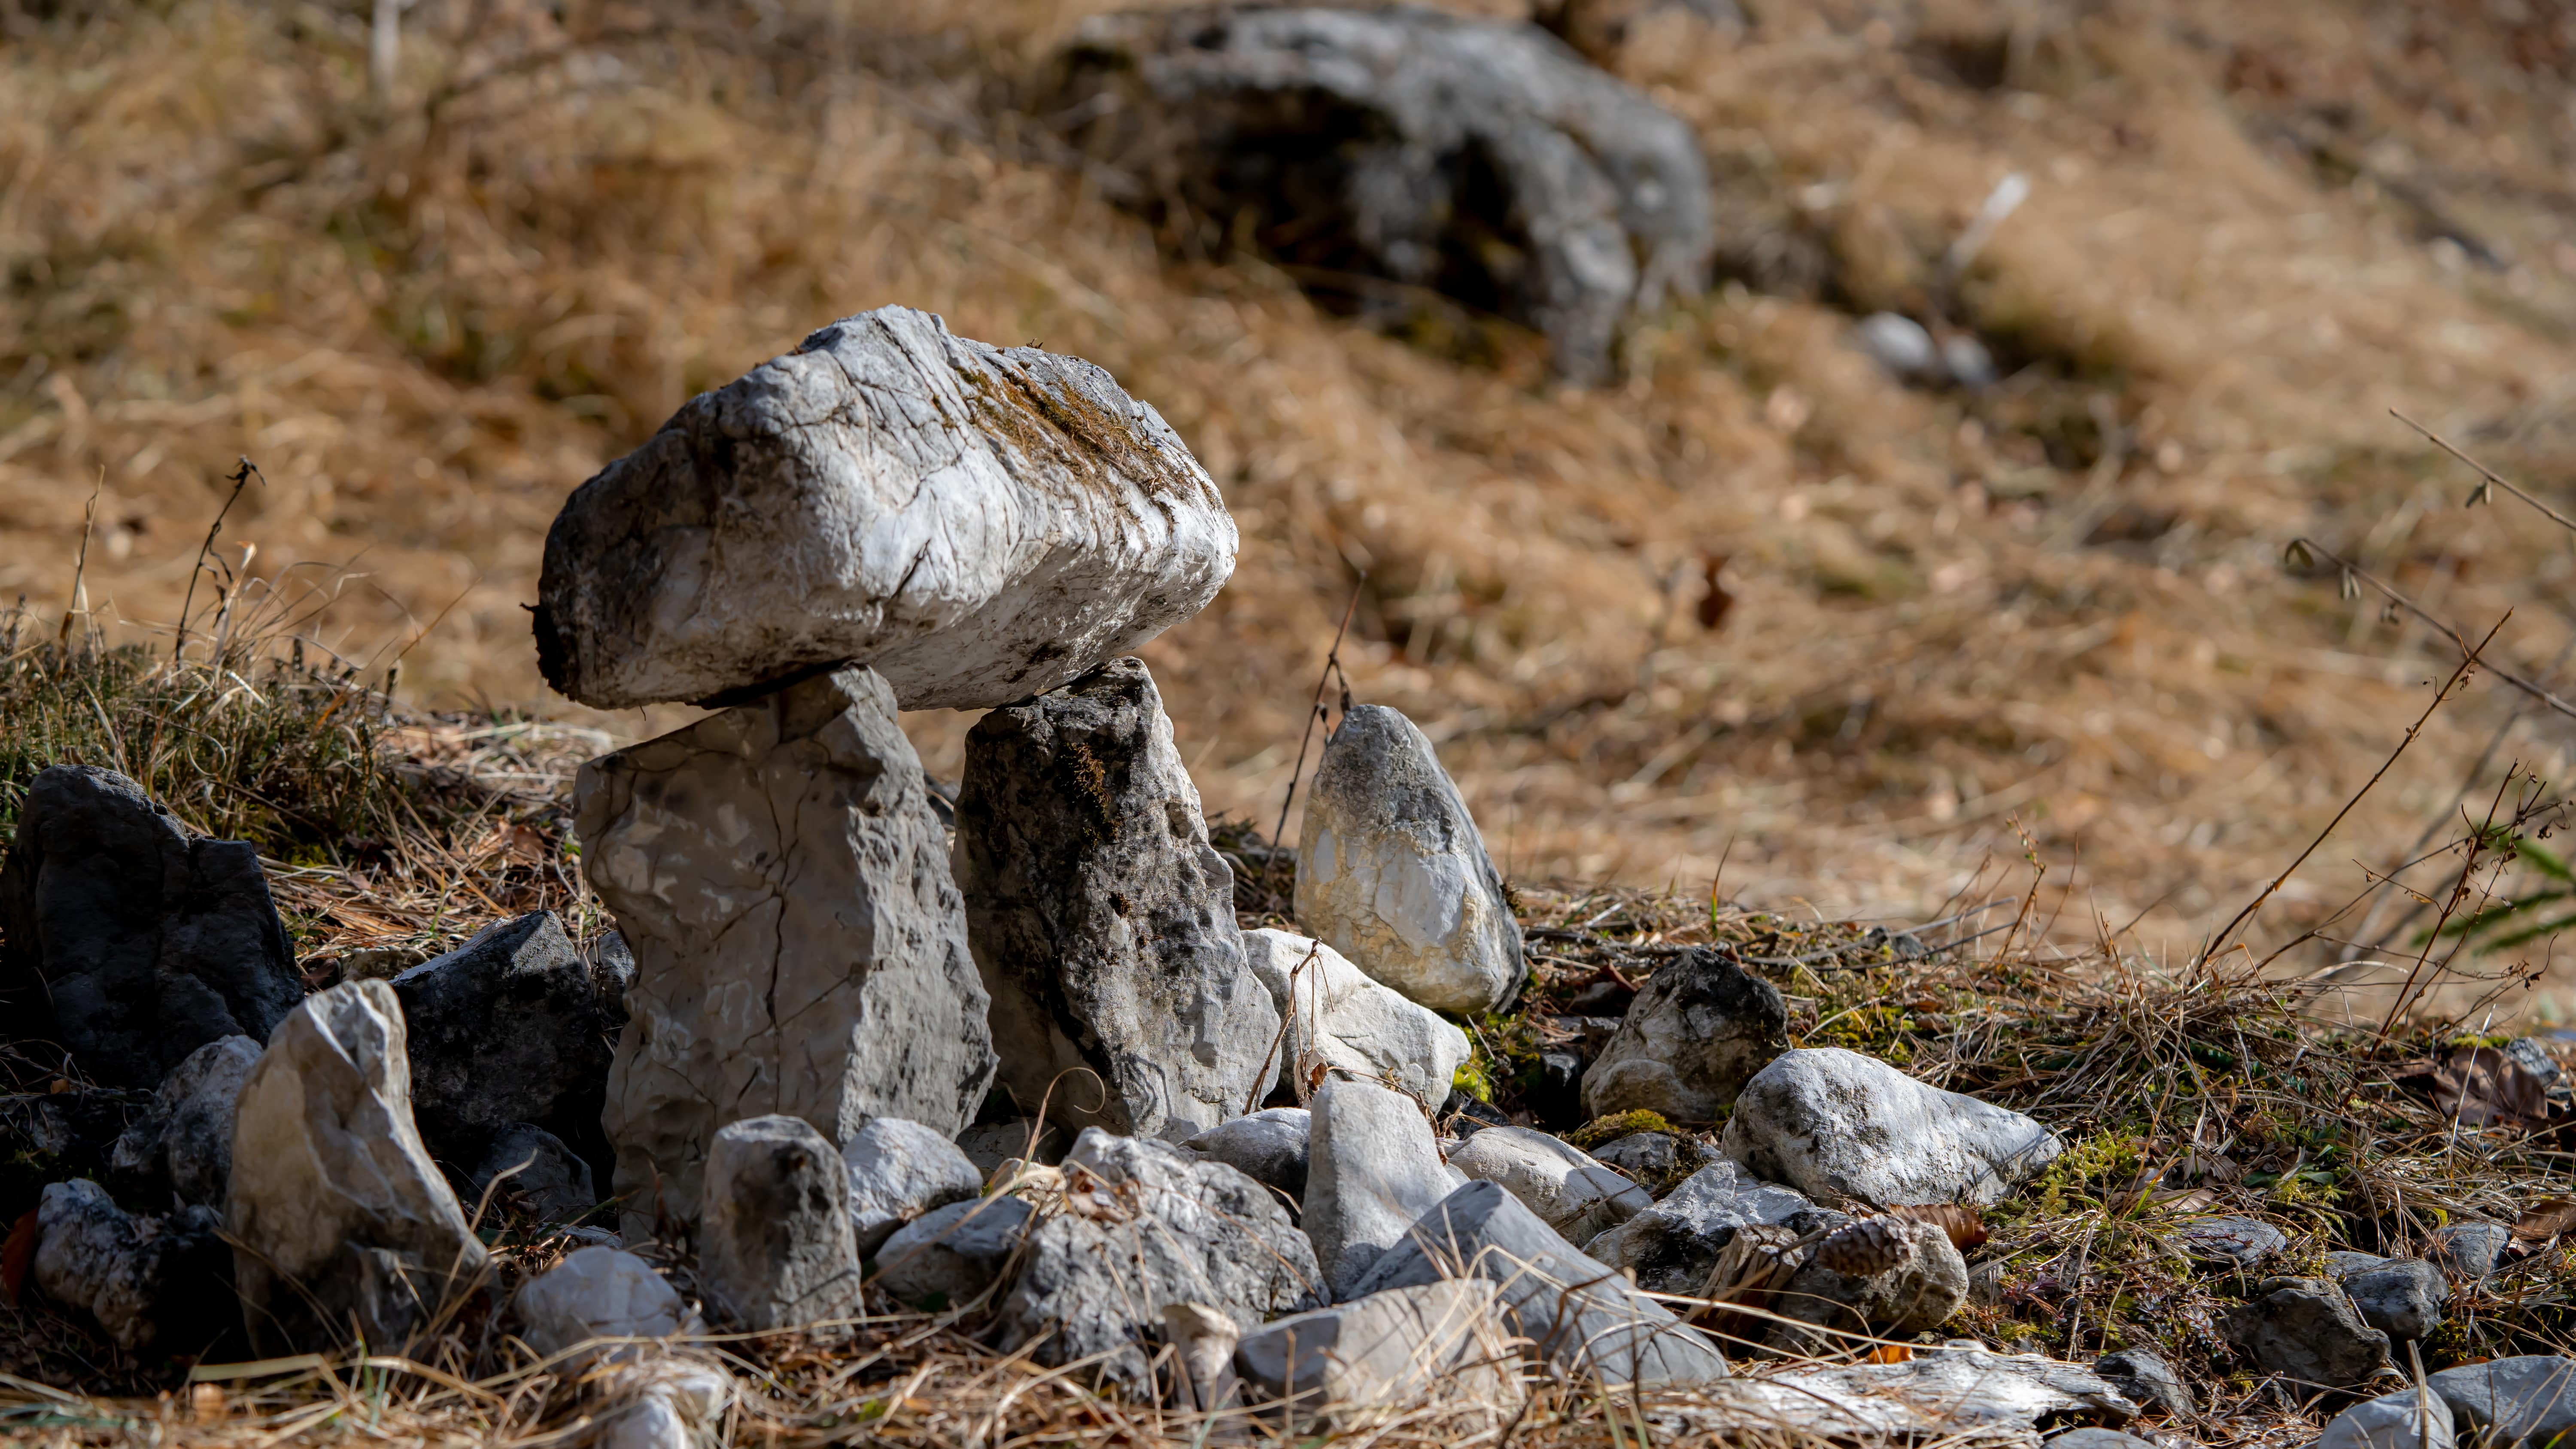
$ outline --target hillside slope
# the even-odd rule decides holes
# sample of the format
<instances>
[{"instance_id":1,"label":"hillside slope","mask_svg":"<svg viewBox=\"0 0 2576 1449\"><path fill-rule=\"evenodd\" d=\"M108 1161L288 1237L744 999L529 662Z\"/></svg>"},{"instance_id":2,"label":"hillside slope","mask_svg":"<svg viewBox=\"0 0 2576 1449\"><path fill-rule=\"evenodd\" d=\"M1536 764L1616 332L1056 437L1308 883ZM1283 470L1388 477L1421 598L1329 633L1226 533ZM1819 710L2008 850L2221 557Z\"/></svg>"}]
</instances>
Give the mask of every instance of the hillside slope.
<instances>
[{"instance_id":1,"label":"hillside slope","mask_svg":"<svg viewBox=\"0 0 2576 1449\"><path fill-rule=\"evenodd\" d=\"M2575 452L2576 292L2569 23L2560 4L1757 0L1746 30L1663 16L1603 58L1698 130L1717 180L1724 242L1717 285L1635 327L1610 387L1553 386L1533 340L1485 318L1396 338L1334 314L1258 258L1174 247L1062 144L1043 104L1052 55L1090 0L712 6L424 0L410 12L390 93L371 92L364 6L203 3L9 12L0 54L0 588L60 608L97 486L85 586L101 619L172 620L238 454L262 471L222 525L226 564L338 592L313 629L423 699L570 712L538 683L524 623L544 529L565 492L676 408L834 317L895 301L940 312L957 333L1085 355L1165 412L1228 492L1246 546L1219 603L1148 650L1210 805L1270 824L1317 667L1356 585L1351 687L1425 722L1511 873L1705 883L1751 901L1845 913L1925 913L2029 834L2077 936L2145 914L2143 941L2181 953L2306 843L2395 744L2457 652L2436 634L2280 564L2302 533L2363 562L2478 634L2514 609L2493 649L2527 675L2564 657L2571 558L2558 530L2513 500L2463 509L2471 477L2387 415L2398 407L2547 493ZM2446 711L2266 917L2263 940L2341 900L2441 813L2520 697L2486 679ZM1951 321L1986 338L2008 375L1980 394L1907 389L1852 344L1854 318L1883 307ZM1953 286L1941 259L2007 173L2032 189ZM2565 723L2527 712L2491 763L2563 772ZM964 719L919 717L933 768L952 771ZM676 715L593 720L629 736Z\"/></svg>"}]
</instances>

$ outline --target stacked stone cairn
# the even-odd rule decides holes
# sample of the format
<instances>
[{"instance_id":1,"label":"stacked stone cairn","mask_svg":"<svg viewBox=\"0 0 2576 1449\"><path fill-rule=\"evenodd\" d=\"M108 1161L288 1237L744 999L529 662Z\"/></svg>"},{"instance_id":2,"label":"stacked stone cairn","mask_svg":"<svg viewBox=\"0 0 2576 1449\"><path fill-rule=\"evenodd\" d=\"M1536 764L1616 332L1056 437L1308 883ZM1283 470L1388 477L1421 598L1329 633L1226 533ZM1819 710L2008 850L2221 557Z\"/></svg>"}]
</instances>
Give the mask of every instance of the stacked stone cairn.
<instances>
[{"instance_id":1,"label":"stacked stone cairn","mask_svg":"<svg viewBox=\"0 0 2576 1449\"><path fill-rule=\"evenodd\" d=\"M1503 1424L1533 1381L1679 1386L1832 1436L1887 1429L1815 1406L1988 1393L1986 1416L2127 1418L2137 1407L2088 1370L1971 1351L1754 1381L1652 1295L1702 1295L1725 1274L1770 1273L1777 1351L1937 1326L1965 1301L1967 1265L1942 1231L1879 1208L1997 1198L2059 1150L2042 1125L1843 1051L1789 1049L1778 993L1713 952L1674 960L1604 1023L1579 1108L1706 1121L1732 1108L1722 1145L1648 1131L1585 1152L1540 1129L1480 1120L1453 1091L1475 1015L1510 1007L1527 979L1520 930L1471 814L1420 729L1392 708L1350 707L1327 741L1301 824L1293 931L1244 931L1154 679L1130 650L1206 605L1231 573L1237 534L1217 489L1162 418L1084 361L955 338L935 316L894 307L840 321L681 413L573 494L548 538L536 633L541 666L562 693L602 709L687 701L713 714L588 764L575 786L584 868L618 928L585 951L547 914L500 923L411 970L306 994L249 847L190 839L128 780L71 766L38 777L0 883L0 988L100 1086L50 1109L57 1137L99 1139L41 1198L34 1281L128 1347L220 1341L238 1318L244 1353L402 1349L482 1295L529 1349L582 1371L617 1444L687 1445L719 1421L732 1380L688 1339L711 1329L819 1333L885 1306L976 1310L997 1347L1083 1370L1102 1390L1328 1431L1359 1429L1429 1400ZM532 1282L508 1284L474 1227L497 1198L558 1224L580 1247ZM949 825L896 716L905 708L978 708ZM631 1246L694 1255L693 1304Z\"/></svg>"}]
</instances>

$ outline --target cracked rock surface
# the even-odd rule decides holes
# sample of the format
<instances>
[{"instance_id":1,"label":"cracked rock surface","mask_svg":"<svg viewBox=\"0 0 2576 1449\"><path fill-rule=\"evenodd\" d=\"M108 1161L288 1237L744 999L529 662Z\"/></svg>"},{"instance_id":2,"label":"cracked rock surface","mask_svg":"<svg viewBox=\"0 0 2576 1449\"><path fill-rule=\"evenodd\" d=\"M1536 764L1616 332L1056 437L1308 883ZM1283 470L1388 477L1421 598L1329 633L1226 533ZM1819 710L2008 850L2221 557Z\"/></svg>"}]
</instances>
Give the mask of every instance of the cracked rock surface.
<instances>
[{"instance_id":1,"label":"cracked rock surface","mask_svg":"<svg viewBox=\"0 0 2576 1449\"><path fill-rule=\"evenodd\" d=\"M945 833L929 804L917 755L896 724L893 691L868 669L853 667L812 679L585 765L576 788L587 877L615 914L636 962L602 1120L617 1157L612 1191L628 1197L621 1224L631 1239L651 1229L657 1188L664 1212L694 1222L709 1142L726 1123L777 1112L800 1117L837 1143L875 1116L902 1117L950 1134L973 1117L994 1071L983 990L967 948L962 904L950 875Z\"/></svg>"},{"instance_id":2,"label":"cracked rock surface","mask_svg":"<svg viewBox=\"0 0 2576 1449\"><path fill-rule=\"evenodd\" d=\"M1106 370L1077 358L956 338L933 314L890 306L832 323L728 386L692 399L640 448L604 468L571 496L547 536L535 627L540 665L550 685L579 702L608 709L665 701L720 702L853 659L869 663L907 709L995 707L1051 689L1200 611L1232 573L1238 533L1214 483L1158 412L1124 393Z\"/></svg>"}]
</instances>

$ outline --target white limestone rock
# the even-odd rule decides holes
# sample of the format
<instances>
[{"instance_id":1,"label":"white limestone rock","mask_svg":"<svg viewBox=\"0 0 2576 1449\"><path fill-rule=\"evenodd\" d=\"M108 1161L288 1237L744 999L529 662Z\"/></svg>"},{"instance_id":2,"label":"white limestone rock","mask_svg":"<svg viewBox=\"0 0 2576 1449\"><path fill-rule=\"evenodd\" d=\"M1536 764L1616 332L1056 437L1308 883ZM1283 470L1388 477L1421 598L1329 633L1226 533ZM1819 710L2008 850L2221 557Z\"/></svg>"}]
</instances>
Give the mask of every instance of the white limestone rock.
<instances>
[{"instance_id":1,"label":"white limestone rock","mask_svg":"<svg viewBox=\"0 0 2576 1449\"><path fill-rule=\"evenodd\" d=\"M1243 933L1246 960L1288 1022L1279 1055L1284 1068L1294 1074L1320 1064L1358 1078L1379 1080L1402 1091L1435 1112L1449 1098L1457 1069L1469 1059L1470 1043L1464 1030L1374 980L1331 946L1282 930L1266 928Z\"/></svg>"},{"instance_id":2,"label":"white limestone rock","mask_svg":"<svg viewBox=\"0 0 2576 1449\"><path fill-rule=\"evenodd\" d=\"M1470 1179L1492 1181L1506 1188L1546 1224L1575 1243L1582 1243L1654 1205L1651 1196L1633 1181L1556 1138L1531 1129L1491 1125L1475 1133L1449 1154L1449 1165Z\"/></svg>"},{"instance_id":3,"label":"white limestone rock","mask_svg":"<svg viewBox=\"0 0 2576 1449\"><path fill-rule=\"evenodd\" d=\"M1159 413L1124 393L1105 370L1077 358L956 338L930 313L892 306L832 323L725 388L693 398L646 443L575 490L548 534L535 625L540 667L556 690L595 708L716 699L854 659L874 667L906 708L991 708L1049 690L1198 612L1229 578L1239 540L1218 489Z\"/></svg>"},{"instance_id":4,"label":"white limestone rock","mask_svg":"<svg viewBox=\"0 0 2576 1449\"><path fill-rule=\"evenodd\" d=\"M1967 1096L1933 1088L1874 1058L1837 1048L1794 1049L1779 1056L1744 1085L1722 1137L1725 1151L1760 1177L1787 1183L1826 1203L1847 1199L1879 1207L1962 1201L1990 1205L2062 1151L2060 1139L2030 1117Z\"/></svg>"},{"instance_id":5,"label":"white limestone rock","mask_svg":"<svg viewBox=\"0 0 2576 1449\"><path fill-rule=\"evenodd\" d=\"M449 1184L421 1141L411 1110L405 1028L396 996L383 981L351 982L312 996L280 1023L238 1096L225 1222L236 1240L235 1279L254 1346L264 1354L336 1348L355 1326L373 1350L396 1351L420 1320L422 1304L433 1308L479 1273L486 1256Z\"/></svg>"},{"instance_id":6,"label":"white limestone rock","mask_svg":"<svg viewBox=\"0 0 2576 1449\"><path fill-rule=\"evenodd\" d=\"M932 1128L898 1118L882 1117L870 1121L841 1148L849 1175L850 1211L856 1249L862 1259L872 1255L898 1228L932 1209L979 1196L984 1174L955 1143Z\"/></svg>"},{"instance_id":7,"label":"white limestone rock","mask_svg":"<svg viewBox=\"0 0 2576 1449\"><path fill-rule=\"evenodd\" d=\"M1442 1161L1427 1118L1411 1097L1367 1081L1328 1081L1312 1100L1308 1172L1301 1224L1335 1299L1340 1299L1421 1215L1467 1179Z\"/></svg>"},{"instance_id":8,"label":"white limestone rock","mask_svg":"<svg viewBox=\"0 0 2576 1449\"><path fill-rule=\"evenodd\" d=\"M1384 706L1357 706L1344 716L1326 746L1308 795L1299 844L1295 907L1299 922L1359 966L1370 977L1435 1010L1469 1014L1499 1008L1513 998L1526 978L1520 931L1475 824L1426 736L1404 715Z\"/></svg>"},{"instance_id":9,"label":"white limestone rock","mask_svg":"<svg viewBox=\"0 0 2576 1449\"><path fill-rule=\"evenodd\" d=\"M612 1191L626 1199L620 1224L631 1242L650 1232L658 1211L686 1224L696 1221L708 1143L725 1123L777 1112L801 1117L832 1141L846 1141L870 1118L893 1115L951 1133L969 1121L992 1079L986 996L966 944L963 905L950 875L945 831L931 808L917 756L895 723L893 696L881 678L857 667L821 676L584 765L575 787L586 877L615 914L636 962L602 1120L617 1155Z\"/></svg>"}]
</instances>

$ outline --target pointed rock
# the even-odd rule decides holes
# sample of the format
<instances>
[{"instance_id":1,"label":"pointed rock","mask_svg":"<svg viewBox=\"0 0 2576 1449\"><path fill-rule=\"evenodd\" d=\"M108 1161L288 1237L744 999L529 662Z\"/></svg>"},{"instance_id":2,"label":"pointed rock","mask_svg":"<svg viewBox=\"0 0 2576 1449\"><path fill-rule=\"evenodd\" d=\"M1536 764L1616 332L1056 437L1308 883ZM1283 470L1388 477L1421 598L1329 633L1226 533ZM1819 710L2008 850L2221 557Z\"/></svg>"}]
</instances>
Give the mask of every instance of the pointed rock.
<instances>
[{"instance_id":1,"label":"pointed rock","mask_svg":"<svg viewBox=\"0 0 2576 1449\"><path fill-rule=\"evenodd\" d=\"M850 1219L848 1166L827 1140L801 1117L772 1115L731 1123L717 1133L707 1161L698 1281L712 1307L753 1332L790 1329L852 1317L860 1311L860 1266Z\"/></svg>"},{"instance_id":2,"label":"pointed rock","mask_svg":"<svg viewBox=\"0 0 2576 1449\"><path fill-rule=\"evenodd\" d=\"M1497 1009L1512 999L1526 977L1520 930L1466 805L1419 728L1392 708L1363 705L1346 714L1329 740L1309 790L1299 841L1295 909L1301 923L1374 979L1434 1010L1468 1014Z\"/></svg>"},{"instance_id":3,"label":"pointed rock","mask_svg":"<svg viewBox=\"0 0 2576 1449\"><path fill-rule=\"evenodd\" d=\"M975 957L992 1000L991 1023L1004 1085L1023 1111L1046 1110L1059 1123L1181 1141L1242 1113L1264 1093L1277 1067L1278 1010L1247 964L1234 913L1232 872L1208 839L1197 792L1180 759L1157 690L1142 661L1130 658L1105 664L1058 693L990 712L969 732L957 809L958 869Z\"/></svg>"},{"instance_id":4,"label":"pointed rock","mask_svg":"<svg viewBox=\"0 0 2576 1449\"><path fill-rule=\"evenodd\" d=\"M496 1133L513 1124L536 1124L588 1156L608 1157L599 1122L614 1047L589 964L573 946L553 911L538 911L485 928L463 945L399 974L390 983L403 1008L412 1065L415 1115L434 1153L459 1168L478 1161Z\"/></svg>"},{"instance_id":5,"label":"pointed rock","mask_svg":"<svg viewBox=\"0 0 2576 1449\"><path fill-rule=\"evenodd\" d=\"M637 964L607 1091L604 1125L617 1154L613 1191L627 1199L621 1224L632 1240L651 1231L657 1208L682 1222L695 1221L708 1144L722 1125L783 1111L844 1142L871 1116L896 1116L952 1132L970 1120L992 1078L985 995L966 946L962 905L950 877L945 834L929 806L917 755L896 724L891 691L870 671L854 667L813 679L584 765L576 789L586 877L615 914Z\"/></svg>"}]
</instances>

